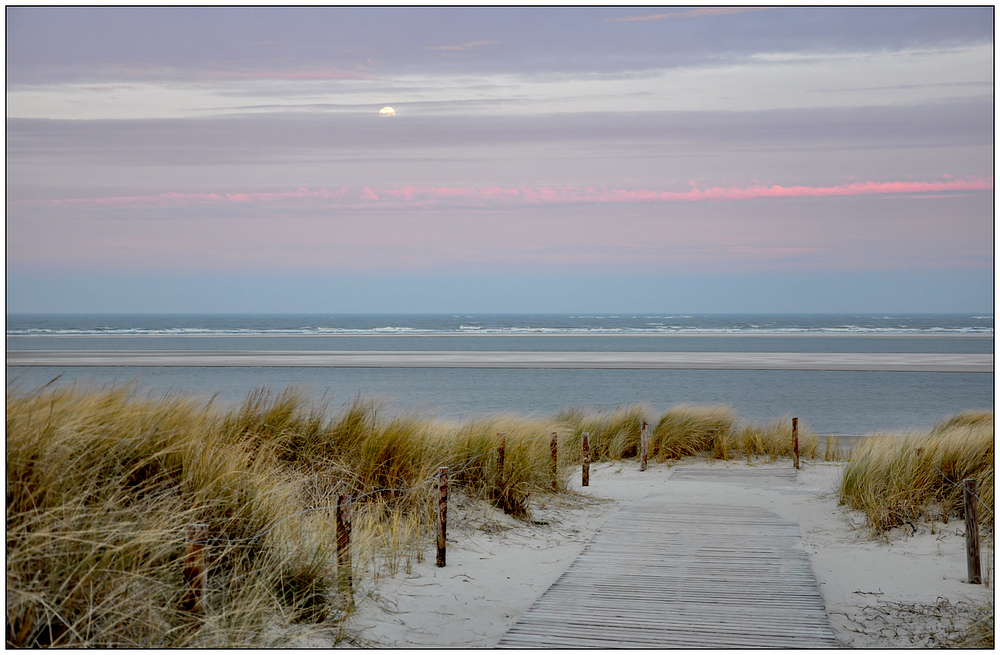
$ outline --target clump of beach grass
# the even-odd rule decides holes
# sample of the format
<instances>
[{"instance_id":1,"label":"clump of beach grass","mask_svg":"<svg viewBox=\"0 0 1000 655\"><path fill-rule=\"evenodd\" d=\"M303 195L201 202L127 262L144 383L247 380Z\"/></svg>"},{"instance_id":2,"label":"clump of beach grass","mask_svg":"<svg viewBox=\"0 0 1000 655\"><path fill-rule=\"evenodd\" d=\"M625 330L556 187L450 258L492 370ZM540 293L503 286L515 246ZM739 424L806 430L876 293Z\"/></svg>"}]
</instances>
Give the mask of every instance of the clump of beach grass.
<instances>
[{"instance_id":1,"label":"clump of beach grass","mask_svg":"<svg viewBox=\"0 0 1000 655\"><path fill-rule=\"evenodd\" d=\"M994 477L994 439L993 414L989 412L962 413L939 424L927 433L886 434L869 437L855 446L844 469L839 486L840 502L865 514L872 536L883 536L894 527L924 519L947 522L950 517L963 517L963 479L972 478L977 481L977 494L981 503L980 521L989 526L993 526Z\"/></svg>"},{"instance_id":2,"label":"clump of beach grass","mask_svg":"<svg viewBox=\"0 0 1000 655\"><path fill-rule=\"evenodd\" d=\"M573 408L560 411L555 417L556 421L565 425L571 431L566 445L575 452L579 452L583 433L589 433L589 440L591 459L594 463L635 457L639 452L642 420L650 420L652 409L642 403L617 407L612 410L587 410L580 408Z\"/></svg>"},{"instance_id":3,"label":"clump of beach grass","mask_svg":"<svg viewBox=\"0 0 1000 655\"><path fill-rule=\"evenodd\" d=\"M273 596L292 570L300 569L306 554L296 549L273 549L264 540L244 545L233 541L248 537L296 510L294 482L265 470L267 463L225 443L206 409L184 398L138 399L130 388L91 393L68 391L7 399L7 644L11 646L158 647L211 647L260 643L262 624L290 616L289 609ZM226 536L226 543L214 551L205 620L194 623L177 609L183 589L182 570L186 524L207 522L211 536Z\"/></svg>"},{"instance_id":4,"label":"clump of beach grass","mask_svg":"<svg viewBox=\"0 0 1000 655\"><path fill-rule=\"evenodd\" d=\"M790 418L769 422L743 422L731 407L724 405L677 405L657 419L649 406L638 404L603 411L565 410L556 415L556 420L566 424L570 431L566 445L578 452L582 434L588 432L593 462L618 460L636 457L639 453L642 421L646 420L649 427L648 457L654 461L663 462L694 456L725 460L762 457L769 461L792 456L793 444ZM819 454L819 438L803 423L799 423L800 458L815 459ZM837 457L836 444L830 444L824 454L828 462Z\"/></svg>"}]
</instances>

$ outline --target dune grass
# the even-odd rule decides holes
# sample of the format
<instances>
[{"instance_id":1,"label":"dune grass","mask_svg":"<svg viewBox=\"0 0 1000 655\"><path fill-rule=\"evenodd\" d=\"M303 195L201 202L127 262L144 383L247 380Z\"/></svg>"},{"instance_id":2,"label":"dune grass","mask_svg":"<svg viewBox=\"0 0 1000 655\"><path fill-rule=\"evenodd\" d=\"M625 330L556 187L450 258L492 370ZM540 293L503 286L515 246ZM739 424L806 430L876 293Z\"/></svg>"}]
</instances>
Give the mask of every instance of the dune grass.
<instances>
[{"instance_id":1,"label":"dune grass","mask_svg":"<svg viewBox=\"0 0 1000 655\"><path fill-rule=\"evenodd\" d=\"M648 406L636 405L609 411L566 410L550 418L496 416L460 423L386 414L377 404L359 398L331 417L323 408L311 407L293 390L277 393L258 389L238 408L223 412L182 396L147 399L128 387L99 390L70 389L7 396L7 645L18 647L226 647L288 645L295 637L319 629L334 632L349 604L338 594L333 511L339 493L354 496L352 554L355 581L409 570L432 550L437 467L448 466L452 491L486 502L515 517L530 518L531 496L566 492L568 476L579 465L581 434L589 432L594 462L636 457L642 420L651 425L650 458L659 462L695 454L720 458L787 456L792 451L788 421L764 425L742 424L731 410L720 407L679 407L657 417ZM186 525L201 522L209 525L209 586L203 615L194 618L180 610ZM816 457L815 435L802 430L803 457ZM549 435L558 434L558 467L553 477ZM503 472L497 468L500 439L506 444Z\"/></svg>"},{"instance_id":2,"label":"dune grass","mask_svg":"<svg viewBox=\"0 0 1000 655\"><path fill-rule=\"evenodd\" d=\"M747 422L740 420L733 408L722 405L703 406L679 405L658 417L646 405L631 405L607 411L564 410L555 417L572 430L566 445L578 453L582 434L588 432L592 462L624 459L637 456L640 448L641 422L646 419L650 430L648 456L652 461L663 462L696 455L723 460L764 458L767 462L793 455L793 445L790 419L767 422ZM804 424L799 424L800 458L816 459L820 452L820 439ZM828 438L824 458L828 461L839 458L839 446Z\"/></svg>"},{"instance_id":3,"label":"dune grass","mask_svg":"<svg viewBox=\"0 0 1000 655\"><path fill-rule=\"evenodd\" d=\"M982 503L979 510L980 521L987 526L993 526L994 494L994 439L993 416L992 412L967 412L943 422L926 433L874 436L864 440L854 448L844 469L839 488L840 502L865 513L868 527L874 536L881 536L893 528L912 521L927 520L947 522L950 518L963 517L963 480L969 478L977 480L977 494Z\"/></svg>"}]
</instances>

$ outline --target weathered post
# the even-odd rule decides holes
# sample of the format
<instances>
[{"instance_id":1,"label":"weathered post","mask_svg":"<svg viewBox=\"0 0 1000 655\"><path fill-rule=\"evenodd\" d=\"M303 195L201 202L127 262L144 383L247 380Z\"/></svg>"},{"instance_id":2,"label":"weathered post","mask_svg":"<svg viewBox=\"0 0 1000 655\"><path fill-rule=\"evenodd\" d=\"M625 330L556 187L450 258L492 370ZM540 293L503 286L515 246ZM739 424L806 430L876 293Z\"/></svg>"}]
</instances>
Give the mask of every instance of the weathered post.
<instances>
[{"instance_id":1,"label":"weathered post","mask_svg":"<svg viewBox=\"0 0 1000 655\"><path fill-rule=\"evenodd\" d=\"M794 466L797 470L800 468L799 461L799 452L798 429L798 420L797 417L792 419L793 449L793 458Z\"/></svg>"},{"instance_id":2,"label":"weathered post","mask_svg":"<svg viewBox=\"0 0 1000 655\"><path fill-rule=\"evenodd\" d=\"M978 508L976 502L976 489L977 483L974 478L966 478L963 485L964 497L965 530L967 551L968 583L973 584L982 584L981 565L979 551L978 524Z\"/></svg>"},{"instance_id":3,"label":"weathered post","mask_svg":"<svg viewBox=\"0 0 1000 655\"><path fill-rule=\"evenodd\" d=\"M339 592L346 597L349 606L353 606L353 593L352 570L350 547L352 524L352 497L348 494L339 494L335 515L336 540L337 548L337 573Z\"/></svg>"},{"instance_id":4,"label":"weathered post","mask_svg":"<svg viewBox=\"0 0 1000 655\"><path fill-rule=\"evenodd\" d=\"M647 468L648 442L648 426L647 421L643 420L641 424L640 448L641 452L641 462L640 471L645 471Z\"/></svg>"},{"instance_id":5,"label":"weathered post","mask_svg":"<svg viewBox=\"0 0 1000 655\"><path fill-rule=\"evenodd\" d=\"M189 524L186 529L186 553L184 570L185 592L182 598L181 606L184 611L200 613L203 611L203 598L206 592L207 584L207 572L205 564L205 545L208 535L208 524Z\"/></svg>"},{"instance_id":6,"label":"weathered post","mask_svg":"<svg viewBox=\"0 0 1000 655\"><path fill-rule=\"evenodd\" d=\"M589 433L583 433L582 438L582 450L583 454L582 473L582 486L585 487L589 486L590 453L589 440Z\"/></svg>"},{"instance_id":7,"label":"weathered post","mask_svg":"<svg viewBox=\"0 0 1000 655\"><path fill-rule=\"evenodd\" d=\"M436 563L437 567L444 567L446 564L446 542L447 520L447 467L439 467L439 499L437 511L437 558Z\"/></svg>"},{"instance_id":8,"label":"weathered post","mask_svg":"<svg viewBox=\"0 0 1000 655\"><path fill-rule=\"evenodd\" d=\"M505 458L506 437L504 432L500 432L498 435L500 438L500 443L497 449L497 473L496 477L497 481L496 486L496 495L498 498L502 496L503 490L503 482Z\"/></svg>"},{"instance_id":9,"label":"weathered post","mask_svg":"<svg viewBox=\"0 0 1000 655\"><path fill-rule=\"evenodd\" d=\"M551 453L552 483L553 490L558 490L558 474L557 459L558 455L557 442L557 435L556 431L551 433L550 449Z\"/></svg>"}]
</instances>

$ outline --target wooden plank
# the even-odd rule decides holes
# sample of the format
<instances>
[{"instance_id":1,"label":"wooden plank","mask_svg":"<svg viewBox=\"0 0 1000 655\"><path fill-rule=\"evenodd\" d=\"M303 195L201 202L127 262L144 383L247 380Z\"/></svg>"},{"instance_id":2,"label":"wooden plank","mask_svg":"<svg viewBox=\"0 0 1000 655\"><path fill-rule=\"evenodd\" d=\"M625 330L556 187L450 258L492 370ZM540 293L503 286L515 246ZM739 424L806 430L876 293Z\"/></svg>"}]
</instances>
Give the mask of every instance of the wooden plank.
<instances>
[{"instance_id":1,"label":"wooden plank","mask_svg":"<svg viewBox=\"0 0 1000 655\"><path fill-rule=\"evenodd\" d=\"M677 468L672 471L670 479L674 481L683 480L701 480L709 478L763 478L793 480L797 477L795 469L781 469L770 467L736 468L724 468L720 466L702 469L688 468Z\"/></svg>"},{"instance_id":2,"label":"wooden plank","mask_svg":"<svg viewBox=\"0 0 1000 655\"><path fill-rule=\"evenodd\" d=\"M765 509L687 503L675 495L660 495L626 505L602 528L571 566L510 629L497 646L511 648L546 647L550 648L621 647L646 648L762 648L766 647L829 648L837 645L807 557L798 545L800 537L797 525ZM778 477L786 478L789 469L782 469Z\"/></svg>"}]
</instances>

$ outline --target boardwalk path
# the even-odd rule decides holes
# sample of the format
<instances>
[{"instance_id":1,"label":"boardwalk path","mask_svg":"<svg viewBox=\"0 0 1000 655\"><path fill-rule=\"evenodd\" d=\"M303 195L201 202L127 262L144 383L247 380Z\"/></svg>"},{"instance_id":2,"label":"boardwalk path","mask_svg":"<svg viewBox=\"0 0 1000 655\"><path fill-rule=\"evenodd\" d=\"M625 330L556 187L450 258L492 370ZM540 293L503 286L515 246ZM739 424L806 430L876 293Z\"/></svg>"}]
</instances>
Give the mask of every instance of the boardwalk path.
<instances>
[{"instance_id":1,"label":"boardwalk path","mask_svg":"<svg viewBox=\"0 0 1000 655\"><path fill-rule=\"evenodd\" d=\"M671 479L672 493L654 495L627 505L611 518L570 567L505 635L498 646L512 648L650 647L685 648L743 648L764 647L825 648L837 647L806 553L798 547L799 526L765 509L685 502L682 481L727 473L677 469ZM781 477L794 475L794 471L771 471Z\"/></svg>"}]
</instances>

